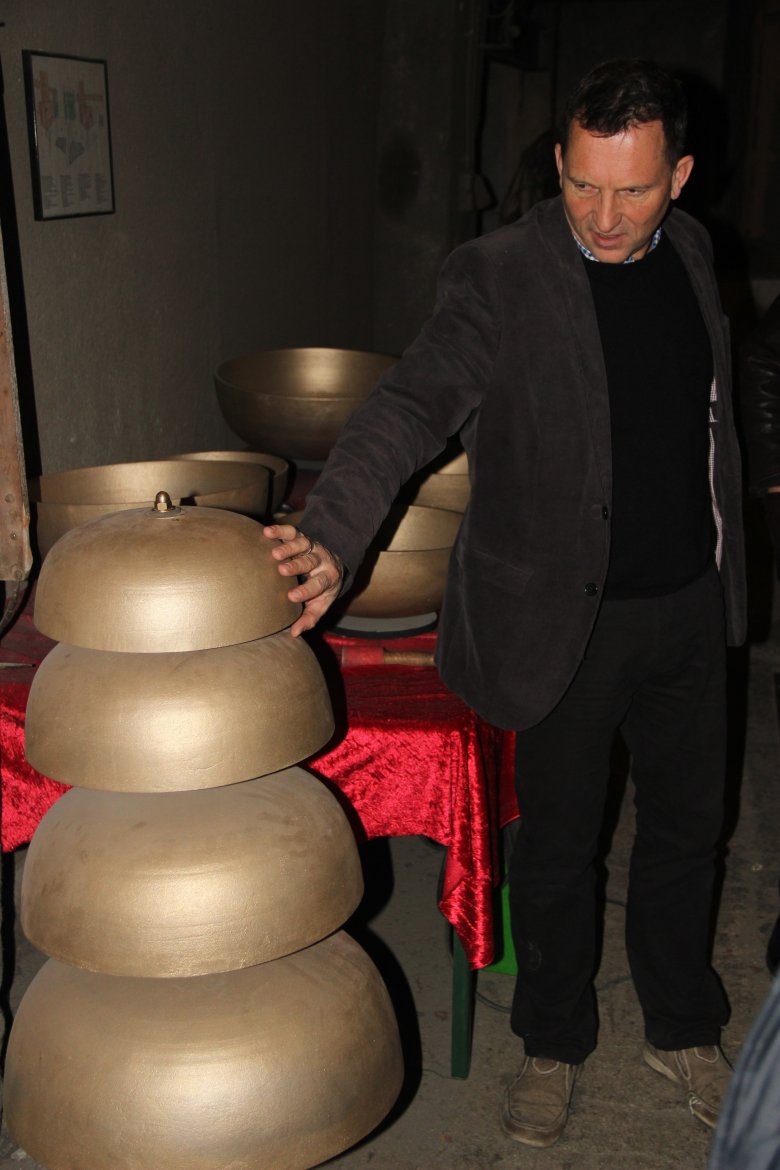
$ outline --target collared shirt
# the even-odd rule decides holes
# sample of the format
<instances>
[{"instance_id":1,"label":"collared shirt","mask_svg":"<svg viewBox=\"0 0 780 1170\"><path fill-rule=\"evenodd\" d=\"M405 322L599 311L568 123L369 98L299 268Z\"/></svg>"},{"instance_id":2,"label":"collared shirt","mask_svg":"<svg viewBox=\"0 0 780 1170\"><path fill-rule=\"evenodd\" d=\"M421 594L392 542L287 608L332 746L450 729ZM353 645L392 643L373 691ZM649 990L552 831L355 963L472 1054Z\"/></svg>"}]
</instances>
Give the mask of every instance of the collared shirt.
<instances>
[{"instance_id":1,"label":"collared shirt","mask_svg":"<svg viewBox=\"0 0 780 1170\"><path fill-rule=\"evenodd\" d=\"M582 254L588 259L595 262L600 262L598 258L572 233L576 244ZM646 254L652 251L658 244L662 234L663 227L659 226L654 233ZM621 263L626 264L635 262L636 258L634 255L630 255Z\"/></svg>"}]
</instances>

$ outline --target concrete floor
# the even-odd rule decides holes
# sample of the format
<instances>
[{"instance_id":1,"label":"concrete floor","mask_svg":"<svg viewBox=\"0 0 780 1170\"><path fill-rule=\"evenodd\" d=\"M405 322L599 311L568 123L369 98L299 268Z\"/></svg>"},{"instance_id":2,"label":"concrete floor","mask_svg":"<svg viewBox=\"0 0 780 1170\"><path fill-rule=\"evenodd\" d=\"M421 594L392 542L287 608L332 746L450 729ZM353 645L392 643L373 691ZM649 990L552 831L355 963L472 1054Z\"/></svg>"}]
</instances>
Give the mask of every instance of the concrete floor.
<instances>
[{"instance_id":1,"label":"concrete floor","mask_svg":"<svg viewBox=\"0 0 780 1170\"><path fill-rule=\"evenodd\" d=\"M691 1117L678 1090L641 1063L642 1022L623 952L623 902L632 828L631 788L628 784L608 857L603 958L597 981L601 1016L600 1043L579 1080L568 1128L557 1146L541 1152L518 1146L504 1137L498 1125L498 1102L521 1057L521 1044L510 1034L507 1015L512 980L506 975L482 974L478 981L472 1068L467 1080L449 1077L451 964L448 933L436 905L436 893L443 851L420 837L370 843L363 851L368 893L352 928L384 974L397 1008L406 1052L406 1080L397 1109L369 1139L327 1164L349 1170L502 1170L526 1167L548 1170L705 1170L712 1133ZM779 909L780 843L780 770L775 675L780 669L780 621L752 642L748 656L735 655L734 746L729 821L736 825L729 841L715 944L715 962L732 1000L732 1018L724 1038L724 1049L733 1061L770 986L765 960L766 940ZM14 1008L44 958L18 935L10 999ZM36 1170L37 1166L3 1129L0 1139L0 1170ZM24 850L15 857L17 897ZM744 714L739 678L744 675L748 682ZM739 725L746 729L742 746Z\"/></svg>"}]
</instances>

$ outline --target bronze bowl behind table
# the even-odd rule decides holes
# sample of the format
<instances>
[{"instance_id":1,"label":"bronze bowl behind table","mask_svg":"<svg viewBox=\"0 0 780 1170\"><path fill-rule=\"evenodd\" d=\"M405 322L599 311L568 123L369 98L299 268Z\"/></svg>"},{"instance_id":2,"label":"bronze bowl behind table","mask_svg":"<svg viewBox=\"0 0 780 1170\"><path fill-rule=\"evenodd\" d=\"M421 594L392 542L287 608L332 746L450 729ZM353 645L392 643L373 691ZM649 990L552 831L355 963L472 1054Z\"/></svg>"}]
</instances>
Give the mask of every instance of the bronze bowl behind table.
<instances>
[{"instance_id":1,"label":"bronze bowl behind table","mask_svg":"<svg viewBox=\"0 0 780 1170\"><path fill-rule=\"evenodd\" d=\"M268 511L270 515L279 508L286 495L290 476L290 465L287 459L277 455L252 450L226 451L209 450L199 452L174 455L170 457L179 460L207 460L229 462L245 462L256 463L268 468L271 473L268 504Z\"/></svg>"},{"instance_id":2,"label":"bronze bowl behind table","mask_svg":"<svg viewBox=\"0 0 780 1170\"><path fill-rule=\"evenodd\" d=\"M408 617L429 612L438 612L441 607L450 555L462 518L459 512L438 508L411 505L400 514L393 510L376 538L368 556L357 572L354 585L346 599L344 613L349 616L367 618Z\"/></svg>"},{"instance_id":3,"label":"bronze bowl behind table","mask_svg":"<svg viewBox=\"0 0 780 1170\"><path fill-rule=\"evenodd\" d=\"M454 511L463 514L470 498L470 483L468 475L461 475L434 473L424 479L412 498L412 502L417 505Z\"/></svg>"},{"instance_id":4,"label":"bronze bowl behind table","mask_svg":"<svg viewBox=\"0 0 780 1170\"><path fill-rule=\"evenodd\" d=\"M337 604L339 616L363 619L394 619L438 612L442 601L450 555L462 518L460 512L411 504L407 507L394 507L381 527L356 575L352 588ZM297 525L303 513L298 510L277 521Z\"/></svg>"},{"instance_id":5,"label":"bronze bowl behind table","mask_svg":"<svg viewBox=\"0 0 780 1170\"><path fill-rule=\"evenodd\" d=\"M371 392L381 373L398 360L390 355L366 351L318 347L304 347L255 351L226 361L218 367L215 377L216 391L221 411L230 428L249 445L295 461L320 463L326 459L346 420Z\"/></svg>"},{"instance_id":6,"label":"bronze bowl behind table","mask_svg":"<svg viewBox=\"0 0 780 1170\"><path fill-rule=\"evenodd\" d=\"M447 458L445 462L438 461L423 469L410 481L403 493L402 498L414 504L429 507L440 508L464 513L470 497L470 485L467 456L464 451L452 457Z\"/></svg>"},{"instance_id":7,"label":"bronze bowl behind table","mask_svg":"<svg viewBox=\"0 0 780 1170\"><path fill-rule=\"evenodd\" d=\"M41 557L45 557L55 542L68 531L90 520L112 513L151 505L158 490L164 487L176 505L184 498L197 506L216 507L255 516L265 516L269 509L271 468L258 462L171 458L161 460L137 461L84 468L43 475L30 481L28 486L34 514L36 539Z\"/></svg>"}]
</instances>

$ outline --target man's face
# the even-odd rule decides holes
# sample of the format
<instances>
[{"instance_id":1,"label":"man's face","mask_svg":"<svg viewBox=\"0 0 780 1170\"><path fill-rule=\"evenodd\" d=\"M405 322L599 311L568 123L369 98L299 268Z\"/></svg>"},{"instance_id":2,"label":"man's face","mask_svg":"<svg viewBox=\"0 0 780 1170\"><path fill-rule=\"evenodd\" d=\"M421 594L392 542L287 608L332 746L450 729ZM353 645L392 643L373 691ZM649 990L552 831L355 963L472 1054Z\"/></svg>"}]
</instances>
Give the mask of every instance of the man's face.
<instances>
[{"instance_id":1,"label":"man's face","mask_svg":"<svg viewBox=\"0 0 780 1170\"><path fill-rule=\"evenodd\" d=\"M566 216L575 235L601 262L622 263L630 256L639 259L645 255L654 233L666 213L670 201L677 198L693 168L693 158L689 155L680 159L673 168L669 162L662 123L658 121L641 124L611 137L597 136L573 121L565 157L558 143L555 152Z\"/></svg>"}]
</instances>

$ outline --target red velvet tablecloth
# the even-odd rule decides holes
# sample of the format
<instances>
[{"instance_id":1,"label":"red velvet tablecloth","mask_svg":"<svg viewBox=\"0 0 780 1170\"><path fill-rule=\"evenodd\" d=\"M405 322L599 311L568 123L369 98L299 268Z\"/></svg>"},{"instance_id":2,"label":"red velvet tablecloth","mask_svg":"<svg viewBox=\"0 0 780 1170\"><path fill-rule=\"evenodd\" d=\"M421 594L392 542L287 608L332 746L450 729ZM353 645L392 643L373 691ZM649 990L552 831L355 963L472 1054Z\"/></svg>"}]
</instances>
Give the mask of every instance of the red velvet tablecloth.
<instances>
[{"instance_id":1,"label":"red velvet tablecloth","mask_svg":"<svg viewBox=\"0 0 780 1170\"><path fill-rule=\"evenodd\" d=\"M472 967L486 966L493 957L492 895L497 876L498 828L517 815L513 787L513 737L484 722L443 686L434 666L341 665L338 660L345 647L367 644L363 640L327 635L318 649L330 679L338 730L327 749L304 763L344 797L359 838L423 834L448 848L439 908L457 931ZM0 643L0 662L28 663L21 666L0 666L0 779L2 787L2 848L9 851L29 841L41 817L67 787L34 771L24 757L24 715L34 668L53 644L35 631L29 604ZM392 649L431 650L436 642L434 632L392 641Z\"/></svg>"}]
</instances>

